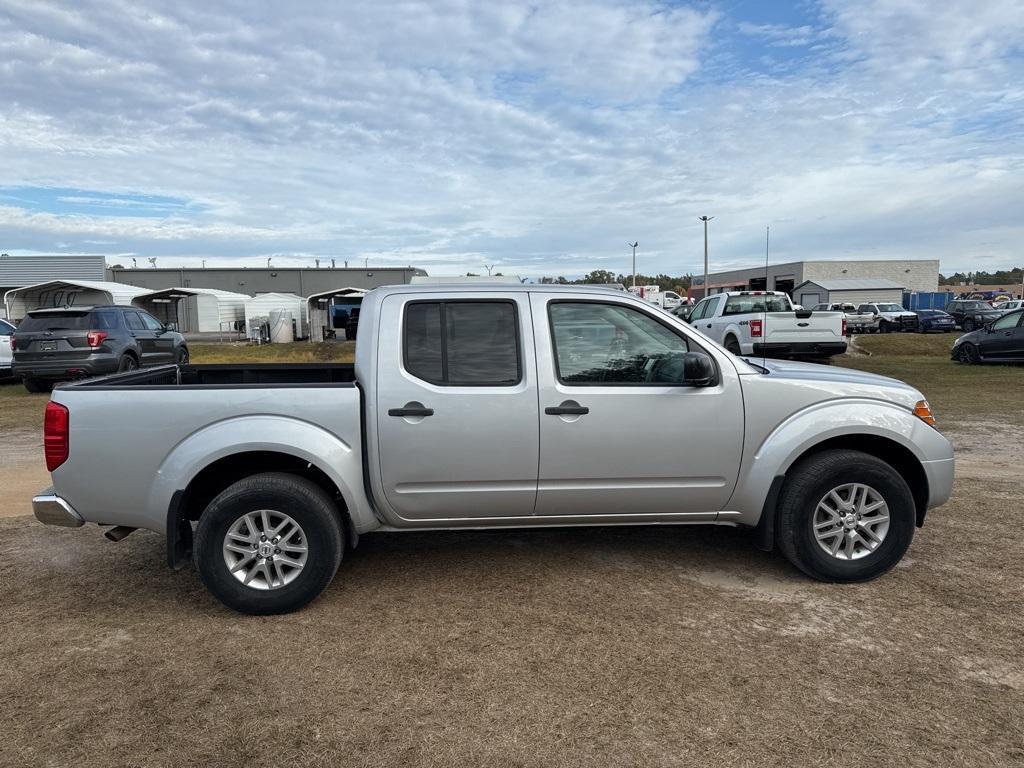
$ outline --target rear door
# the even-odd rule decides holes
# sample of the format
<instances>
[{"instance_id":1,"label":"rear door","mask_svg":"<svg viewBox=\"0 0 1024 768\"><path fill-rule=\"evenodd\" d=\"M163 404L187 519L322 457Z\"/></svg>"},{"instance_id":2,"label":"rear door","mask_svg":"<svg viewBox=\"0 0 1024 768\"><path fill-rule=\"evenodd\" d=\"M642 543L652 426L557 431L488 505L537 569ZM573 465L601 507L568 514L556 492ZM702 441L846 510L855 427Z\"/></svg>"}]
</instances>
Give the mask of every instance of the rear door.
<instances>
[{"instance_id":1,"label":"rear door","mask_svg":"<svg viewBox=\"0 0 1024 768\"><path fill-rule=\"evenodd\" d=\"M15 330L13 325L0 319L0 369L6 371L11 367L12 352L10 342Z\"/></svg>"},{"instance_id":2,"label":"rear door","mask_svg":"<svg viewBox=\"0 0 1024 768\"><path fill-rule=\"evenodd\" d=\"M688 513L699 519L712 519L728 500L736 481L744 434L742 392L735 369L722 365L716 385L697 389L658 379L658 361L699 347L664 315L613 299L590 300L566 299L564 295L531 293L536 332L540 406L540 462L536 515L637 516Z\"/></svg>"},{"instance_id":3,"label":"rear door","mask_svg":"<svg viewBox=\"0 0 1024 768\"><path fill-rule=\"evenodd\" d=\"M156 334L147 328L139 311L124 311L124 318L130 338L134 341L140 357L140 364L144 366L153 364L159 361L159 356L156 346Z\"/></svg>"},{"instance_id":4,"label":"rear door","mask_svg":"<svg viewBox=\"0 0 1024 768\"><path fill-rule=\"evenodd\" d=\"M526 293L466 292L454 300L450 294L393 294L382 301L377 370L376 422L380 479L386 503L396 515L409 520L464 520L531 516L534 510L538 464L539 418L531 317Z\"/></svg>"}]
</instances>

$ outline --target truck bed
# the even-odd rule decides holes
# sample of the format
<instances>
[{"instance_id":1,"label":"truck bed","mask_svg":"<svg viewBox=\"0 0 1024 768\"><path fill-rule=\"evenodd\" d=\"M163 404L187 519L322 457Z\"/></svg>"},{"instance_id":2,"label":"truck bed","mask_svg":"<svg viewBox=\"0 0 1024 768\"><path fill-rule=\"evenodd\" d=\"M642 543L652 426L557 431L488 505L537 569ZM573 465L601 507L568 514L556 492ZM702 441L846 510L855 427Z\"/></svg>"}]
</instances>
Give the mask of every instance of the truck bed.
<instances>
[{"instance_id":1,"label":"truck bed","mask_svg":"<svg viewBox=\"0 0 1024 768\"><path fill-rule=\"evenodd\" d=\"M165 365L125 373L93 378L59 385L60 389L77 388L98 389L123 388L209 388L266 386L281 387L323 386L327 385L354 386L355 378L354 365L349 363L275 363L271 364L245 364Z\"/></svg>"}]
</instances>

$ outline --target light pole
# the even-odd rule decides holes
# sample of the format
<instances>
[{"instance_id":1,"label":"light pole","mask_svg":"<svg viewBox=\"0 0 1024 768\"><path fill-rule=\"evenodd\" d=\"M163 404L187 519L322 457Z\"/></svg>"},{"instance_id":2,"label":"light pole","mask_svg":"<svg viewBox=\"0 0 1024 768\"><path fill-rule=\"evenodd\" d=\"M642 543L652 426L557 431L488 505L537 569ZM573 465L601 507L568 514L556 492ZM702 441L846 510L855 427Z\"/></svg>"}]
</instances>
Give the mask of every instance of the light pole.
<instances>
[{"instance_id":1,"label":"light pole","mask_svg":"<svg viewBox=\"0 0 1024 768\"><path fill-rule=\"evenodd\" d=\"M627 242L627 244L632 250L632 287L635 288L636 286L636 249L638 245L638 240L631 243Z\"/></svg>"},{"instance_id":2,"label":"light pole","mask_svg":"<svg viewBox=\"0 0 1024 768\"><path fill-rule=\"evenodd\" d=\"M708 275L708 222L715 217L704 216L698 217L704 224L704 271L703 298L709 296Z\"/></svg>"}]
</instances>

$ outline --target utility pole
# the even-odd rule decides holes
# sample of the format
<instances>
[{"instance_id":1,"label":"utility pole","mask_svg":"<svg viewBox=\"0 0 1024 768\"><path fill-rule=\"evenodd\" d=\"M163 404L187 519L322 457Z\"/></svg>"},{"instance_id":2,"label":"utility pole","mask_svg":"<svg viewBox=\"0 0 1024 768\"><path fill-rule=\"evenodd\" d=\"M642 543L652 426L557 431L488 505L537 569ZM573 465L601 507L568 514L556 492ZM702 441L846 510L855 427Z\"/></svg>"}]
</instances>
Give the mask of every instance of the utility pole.
<instances>
[{"instance_id":1,"label":"utility pole","mask_svg":"<svg viewBox=\"0 0 1024 768\"><path fill-rule=\"evenodd\" d=\"M698 217L704 224L704 272L703 297L709 296L708 273L708 222L715 217L704 216Z\"/></svg>"},{"instance_id":2,"label":"utility pole","mask_svg":"<svg viewBox=\"0 0 1024 768\"><path fill-rule=\"evenodd\" d=\"M490 275L491 277L493 268L498 265L488 265L484 264L483 266L487 269L488 275L489 277Z\"/></svg>"},{"instance_id":3,"label":"utility pole","mask_svg":"<svg viewBox=\"0 0 1024 768\"><path fill-rule=\"evenodd\" d=\"M638 245L638 240L631 243L627 241L627 245L632 248L632 287L635 288L636 286L636 249Z\"/></svg>"}]
</instances>

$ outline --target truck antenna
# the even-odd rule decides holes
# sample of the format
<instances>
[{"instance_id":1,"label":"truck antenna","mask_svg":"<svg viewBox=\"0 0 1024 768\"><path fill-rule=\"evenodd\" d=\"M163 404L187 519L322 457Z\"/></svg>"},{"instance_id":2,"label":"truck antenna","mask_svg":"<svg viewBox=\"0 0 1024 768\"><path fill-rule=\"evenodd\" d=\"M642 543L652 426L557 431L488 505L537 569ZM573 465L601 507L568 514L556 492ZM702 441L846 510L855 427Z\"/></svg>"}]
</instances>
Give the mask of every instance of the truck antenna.
<instances>
[{"instance_id":1,"label":"truck antenna","mask_svg":"<svg viewBox=\"0 0 1024 768\"><path fill-rule=\"evenodd\" d=\"M768 293L769 259L769 243L770 225L766 225L765 275L765 299L763 304L764 310L762 321L762 366L766 371L767 343L768 336L767 333L767 309L769 298Z\"/></svg>"}]
</instances>

